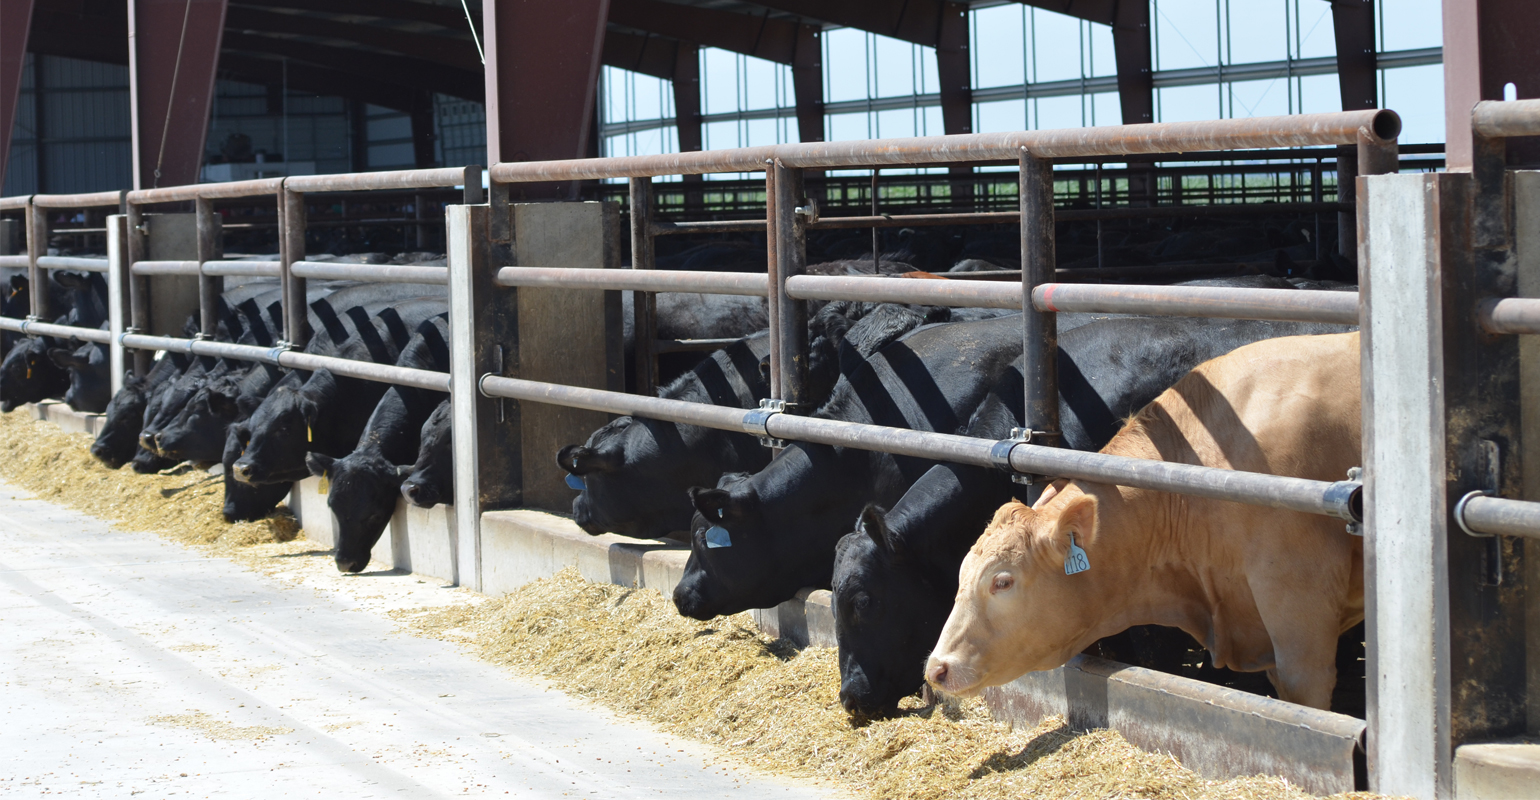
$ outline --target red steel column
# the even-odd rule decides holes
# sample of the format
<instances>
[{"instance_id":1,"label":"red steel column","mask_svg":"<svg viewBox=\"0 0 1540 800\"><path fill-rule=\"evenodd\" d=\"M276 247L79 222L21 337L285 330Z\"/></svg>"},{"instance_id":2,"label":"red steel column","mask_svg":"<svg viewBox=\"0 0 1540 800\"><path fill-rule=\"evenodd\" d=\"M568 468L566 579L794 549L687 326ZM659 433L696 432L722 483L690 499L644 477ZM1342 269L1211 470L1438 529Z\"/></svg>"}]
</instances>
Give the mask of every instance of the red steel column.
<instances>
[{"instance_id":1,"label":"red steel column","mask_svg":"<svg viewBox=\"0 0 1540 800\"><path fill-rule=\"evenodd\" d=\"M703 138L701 111L699 45L680 42L677 47L674 72L672 79L679 150L683 152L701 151Z\"/></svg>"},{"instance_id":2,"label":"red steel column","mask_svg":"<svg viewBox=\"0 0 1540 800\"><path fill-rule=\"evenodd\" d=\"M825 105L823 91L824 79L821 44L821 31L813 25L799 25L792 69L799 138L801 142L824 142L825 125L824 120Z\"/></svg>"},{"instance_id":3,"label":"red steel column","mask_svg":"<svg viewBox=\"0 0 1540 800\"><path fill-rule=\"evenodd\" d=\"M610 0L486 0L483 4L486 58L486 104L488 163L579 158L585 153L590 130ZM521 184L510 188L511 198L575 197L577 182L541 185Z\"/></svg>"},{"instance_id":4,"label":"red steel column","mask_svg":"<svg viewBox=\"0 0 1540 800\"><path fill-rule=\"evenodd\" d=\"M1446 157L1449 168L1470 168L1472 164L1471 110L1479 100L1502 100L1505 84L1514 83L1518 99L1540 98L1540 59L1536 58L1536 42L1540 40L1540 16L1530 0L1443 0L1443 20L1446 132ZM1540 156L1535 140L1517 139L1509 142L1510 161L1529 162Z\"/></svg>"},{"instance_id":5,"label":"red steel column","mask_svg":"<svg viewBox=\"0 0 1540 800\"><path fill-rule=\"evenodd\" d=\"M34 0L0 0L0 184L4 180L8 159L10 144L16 117L16 110L30 28Z\"/></svg>"},{"instance_id":6,"label":"red steel column","mask_svg":"<svg viewBox=\"0 0 1540 800\"><path fill-rule=\"evenodd\" d=\"M129 61L135 189L194 184L199 178L228 0L128 0Z\"/></svg>"}]
</instances>

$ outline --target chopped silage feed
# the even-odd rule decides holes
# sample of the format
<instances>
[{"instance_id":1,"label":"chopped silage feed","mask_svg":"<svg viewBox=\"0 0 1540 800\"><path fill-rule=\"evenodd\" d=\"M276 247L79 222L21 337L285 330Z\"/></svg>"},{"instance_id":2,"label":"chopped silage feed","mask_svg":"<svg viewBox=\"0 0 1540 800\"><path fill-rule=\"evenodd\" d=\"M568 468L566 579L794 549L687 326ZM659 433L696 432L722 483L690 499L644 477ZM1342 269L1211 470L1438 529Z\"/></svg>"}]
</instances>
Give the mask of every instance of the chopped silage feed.
<instances>
[{"instance_id":1,"label":"chopped silage feed","mask_svg":"<svg viewBox=\"0 0 1540 800\"><path fill-rule=\"evenodd\" d=\"M669 600L657 592L586 582L571 569L496 600L464 594L457 605L391 612L416 633L461 643L481 657L520 673L541 675L560 688L721 748L728 756L765 771L831 782L854 795L878 798L1148 798L1152 800L1289 799L1312 797L1278 778L1261 777L1214 782L1200 778L1167 755L1142 752L1113 731L1071 731L1059 717L1027 731L994 721L977 700L928 708L910 697L898 718L854 726L839 704L836 652L822 648L799 650L761 635L747 614L701 622L678 616ZM88 454L90 436L71 434L21 413L0 414L0 477L46 499L115 521L126 529L152 532L220 554L240 554L255 545L292 541L300 533L285 508L258 522L230 524L222 519L222 481L189 465L152 476L107 468ZM242 728L196 713L158 718L155 723L201 730L212 738L247 739L282 733L282 729ZM1339 798L1375 798L1365 792Z\"/></svg>"},{"instance_id":2,"label":"chopped silage feed","mask_svg":"<svg viewBox=\"0 0 1540 800\"><path fill-rule=\"evenodd\" d=\"M51 423L33 420L23 410L0 415L0 478L36 493L42 499L66 505L115 522L127 529L158 533L179 542L224 550L295 539L299 531L295 518L282 508L261 521L240 523L227 523L222 516L223 488L221 477L186 464L151 476L134 472L129 466L111 470L89 454L90 435L65 433Z\"/></svg>"},{"instance_id":3,"label":"chopped silage feed","mask_svg":"<svg viewBox=\"0 0 1540 800\"><path fill-rule=\"evenodd\" d=\"M551 579L534 582L505 597L469 606L395 612L397 617L421 633L461 643L485 659L519 672L539 674L563 689L653 721L679 734L715 745L763 770L834 781L857 795L879 798L1143 798L1199 800L1312 797L1277 778L1259 777L1220 781L1202 779L1167 755L1147 753L1129 744L1116 731L1071 731L1061 718L1050 718L1032 730L1016 730L992 719L979 700L924 708L916 697L904 702L900 717L856 726L840 706L836 651L824 648L795 649L762 636L746 613L703 623L679 616L669 600L656 591L590 583L569 568ZM1341 798L1371 798L1367 793L1338 794Z\"/></svg>"}]
</instances>

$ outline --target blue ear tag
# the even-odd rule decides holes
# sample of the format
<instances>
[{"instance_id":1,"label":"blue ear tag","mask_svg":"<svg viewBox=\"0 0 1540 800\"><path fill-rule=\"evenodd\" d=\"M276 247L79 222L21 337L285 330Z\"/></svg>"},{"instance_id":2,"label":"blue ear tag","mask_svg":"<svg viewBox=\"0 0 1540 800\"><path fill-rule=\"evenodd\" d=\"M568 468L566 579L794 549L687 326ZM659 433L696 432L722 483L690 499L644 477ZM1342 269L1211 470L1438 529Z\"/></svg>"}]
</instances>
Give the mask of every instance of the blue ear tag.
<instances>
[{"instance_id":1,"label":"blue ear tag","mask_svg":"<svg viewBox=\"0 0 1540 800\"><path fill-rule=\"evenodd\" d=\"M586 490L586 485L583 478L569 473L565 478L565 482L568 487L575 490L580 491Z\"/></svg>"},{"instance_id":2,"label":"blue ear tag","mask_svg":"<svg viewBox=\"0 0 1540 800\"><path fill-rule=\"evenodd\" d=\"M731 547L732 544L728 530L720 526L713 526L707 530L705 536L706 546L709 548L722 548Z\"/></svg>"},{"instance_id":3,"label":"blue ear tag","mask_svg":"<svg viewBox=\"0 0 1540 800\"><path fill-rule=\"evenodd\" d=\"M1066 575L1072 575L1089 570L1089 564L1086 552L1074 543L1074 535L1071 531L1070 535L1071 543L1066 556L1064 567Z\"/></svg>"}]
</instances>

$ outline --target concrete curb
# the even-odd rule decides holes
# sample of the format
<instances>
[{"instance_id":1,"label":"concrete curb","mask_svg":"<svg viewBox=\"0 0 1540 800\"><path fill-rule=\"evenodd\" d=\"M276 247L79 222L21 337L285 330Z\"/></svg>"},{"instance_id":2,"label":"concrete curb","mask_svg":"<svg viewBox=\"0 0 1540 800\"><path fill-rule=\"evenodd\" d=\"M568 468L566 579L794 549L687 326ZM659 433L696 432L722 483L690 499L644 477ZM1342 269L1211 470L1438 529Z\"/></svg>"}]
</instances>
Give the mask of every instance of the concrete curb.
<instances>
[{"instance_id":1,"label":"concrete curb","mask_svg":"<svg viewBox=\"0 0 1540 800\"><path fill-rule=\"evenodd\" d=\"M105 425L106 415L77 411L57 400L45 400L40 402L26 404L27 411L34 420L46 420L53 423L66 433L85 433L96 437Z\"/></svg>"}]
</instances>

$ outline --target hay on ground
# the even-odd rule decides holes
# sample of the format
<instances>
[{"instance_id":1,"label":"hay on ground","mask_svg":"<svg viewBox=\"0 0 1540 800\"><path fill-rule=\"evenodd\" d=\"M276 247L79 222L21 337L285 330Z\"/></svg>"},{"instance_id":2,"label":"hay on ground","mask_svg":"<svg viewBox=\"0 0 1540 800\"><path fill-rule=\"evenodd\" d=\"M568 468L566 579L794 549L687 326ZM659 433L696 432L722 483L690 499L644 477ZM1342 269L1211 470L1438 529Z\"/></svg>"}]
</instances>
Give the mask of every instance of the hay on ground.
<instances>
[{"instance_id":1,"label":"hay on ground","mask_svg":"<svg viewBox=\"0 0 1540 800\"><path fill-rule=\"evenodd\" d=\"M1259 777L1220 781L1202 779L1167 755L1142 752L1111 730L1077 731L1053 717L1031 730L1016 731L992 719L979 701L925 709L912 697L900 717L855 727L839 704L837 654L821 647L798 651L761 635L746 614L701 623L681 617L659 592L586 582L570 568L551 579L532 583L504 598L473 606L397 612L420 633L462 642L488 660L522 672L538 673L566 690L652 720L677 733L715 744L765 770L836 781L862 795L880 798L1144 798L1181 800L1279 798L1302 800L1311 796L1277 778Z\"/></svg>"},{"instance_id":2,"label":"hay on ground","mask_svg":"<svg viewBox=\"0 0 1540 800\"><path fill-rule=\"evenodd\" d=\"M121 524L126 529L159 533L183 544L202 545L226 551L258 544L292 541L300 532L294 517L284 507L257 522L229 523L223 519L223 486L221 477L187 465L154 475L142 475L125 466L117 470L110 469L89 454L90 435L65 433L51 423L31 419L24 411L0 414L0 478L36 493L42 499L66 505Z\"/></svg>"}]
</instances>

